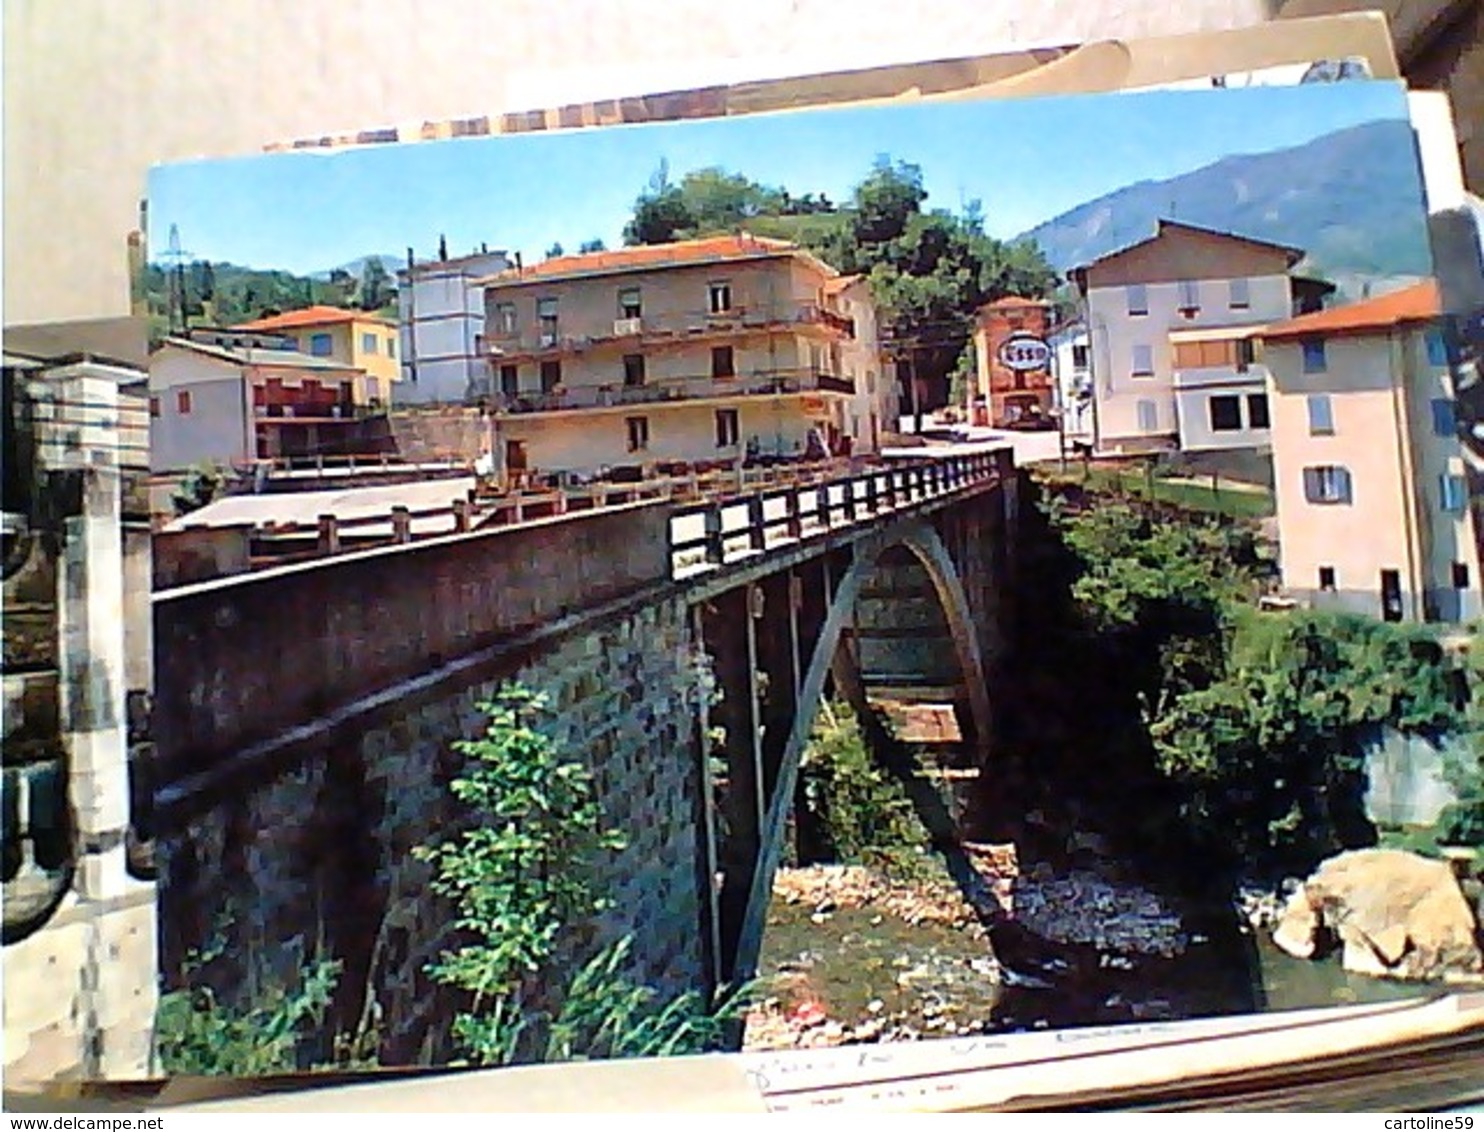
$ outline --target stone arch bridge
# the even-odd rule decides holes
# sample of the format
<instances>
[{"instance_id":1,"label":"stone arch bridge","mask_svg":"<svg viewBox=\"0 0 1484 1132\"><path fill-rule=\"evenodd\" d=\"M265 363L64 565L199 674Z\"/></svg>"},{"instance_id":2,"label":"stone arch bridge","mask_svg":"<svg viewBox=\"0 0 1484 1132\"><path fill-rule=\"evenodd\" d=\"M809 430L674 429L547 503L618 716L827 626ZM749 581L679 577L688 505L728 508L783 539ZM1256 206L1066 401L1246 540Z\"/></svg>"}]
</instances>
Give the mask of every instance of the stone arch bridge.
<instances>
[{"instance_id":1,"label":"stone arch bridge","mask_svg":"<svg viewBox=\"0 0 1484 1132\"><path fill-rule=\"evenodd\" d=\"M411 850L447 835L452 742L483 730L482 704L508 679L549 693L556 738L593 767L608 820L628 833L629 846L604 867L613 905L602 927L635 936L635 974L666 990L702 989L755 970L770 887L795 795L800 756L822 696L831 691L859 702L873 684L941 687L979 759L992 753L995 672L1003 662L1004 582L1011 565L1018 482L1008 449L896 460L846 478L687 505L644 504L366 550L156 592L153 827L157 841L161 967L169 984L190 951L218 935L241 983L291 976L316 951L343 961L331 1026L348 1031L376 1011L383 1060L410 1062L438 1057L444 1000L423 969L445 944L448 913L428 892L428 869Z\"/></svg>"}]
</instances>

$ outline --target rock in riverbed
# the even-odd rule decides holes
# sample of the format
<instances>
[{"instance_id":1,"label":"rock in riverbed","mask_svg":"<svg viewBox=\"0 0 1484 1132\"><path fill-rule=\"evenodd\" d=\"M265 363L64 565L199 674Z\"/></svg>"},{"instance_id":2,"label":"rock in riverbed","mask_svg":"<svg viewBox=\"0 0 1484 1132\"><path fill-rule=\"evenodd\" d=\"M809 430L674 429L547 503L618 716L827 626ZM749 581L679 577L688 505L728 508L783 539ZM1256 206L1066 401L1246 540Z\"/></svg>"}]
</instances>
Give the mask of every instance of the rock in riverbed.
<instances>
[{"instance_id":1,"label":"rock in riverbed","mask_svg":"<svg viewBox=\"0 0 1484 1132\"><path fill-rule=\"evenodd\" d=\"M1275 930L1272 942L1290 955L1305 959L1317 956L1334 940L1343 948L1342 963L1347 970L1370 975L1422 980L1439 978L1448 972L1479 972L1484 966L1474 914L1448 864L1397 850L1366 849L1343 853L1323 863L1290 899Z\"/></svg>"}]
</instances>

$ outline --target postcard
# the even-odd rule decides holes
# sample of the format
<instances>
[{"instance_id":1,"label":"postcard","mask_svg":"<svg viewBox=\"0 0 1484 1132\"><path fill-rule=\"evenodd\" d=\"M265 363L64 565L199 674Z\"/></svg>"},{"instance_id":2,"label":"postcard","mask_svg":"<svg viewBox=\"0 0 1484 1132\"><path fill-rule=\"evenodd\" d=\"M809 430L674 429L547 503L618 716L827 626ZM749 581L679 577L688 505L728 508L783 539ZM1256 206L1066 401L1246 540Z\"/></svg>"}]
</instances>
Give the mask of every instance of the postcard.
<instances>
[{"instance_id":1,"label":"postcard","mask_svg":"<svg viewBox=\"0 0 1484 1132\"><path fill-rule=\"evenodd\" d=\"M1483 612L1479 552L1406 91L1336 68L1251 71L1210 89L863 106L286 153L164 166L152 172L134 302L150 323L148 504L153 648L132 755L138 810L119 849L155 889L150 1070L199 1077L749 1051L756 1086L776 1109L825 1102L834 1086L823 1061L789 1079L793 1051L850 1045L890 1052L937 1039L1034 1045L1076 1027L1116 1045L1168 1031L1248 1042L1295 1011L1346 1005L1355 1038L1399 1001L1478 974L1480 787L1470 634ZM18 828L38 846L56 796L34 786ZM21 873L43 889L65 866L25 848Z\"/></svg>"}]
</instances>

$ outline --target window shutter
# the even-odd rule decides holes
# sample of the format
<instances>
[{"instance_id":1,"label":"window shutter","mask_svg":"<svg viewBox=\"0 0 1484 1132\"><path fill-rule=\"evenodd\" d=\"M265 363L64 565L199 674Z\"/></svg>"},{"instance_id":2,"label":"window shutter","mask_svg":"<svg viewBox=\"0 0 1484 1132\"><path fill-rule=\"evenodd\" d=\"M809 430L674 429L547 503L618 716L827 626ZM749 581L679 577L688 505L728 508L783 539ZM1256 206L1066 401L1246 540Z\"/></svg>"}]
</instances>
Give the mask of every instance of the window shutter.
<instances>
[{"instance_id":1,"label":"window shutter","mask_svg":"<svg viewBox=\"0 0 1484 1132\"><path fill-rule=\"evenodd\" d=\"M1303 468L1303 481L1305 500L1312 503L1319 501L1319 477L1318 468Z\"/></svg>"},{"instance_id":2,"label":"window shutter","mask_svg":"<svg viewBox=\"0 0 1484 1132\"><path fill-rule=\"evenodd\" d=\"M1351 477L1347 468L1337 467L1334 471L1338 500L1345 503L1352 503Z\"/></svg>"}]
</instances>

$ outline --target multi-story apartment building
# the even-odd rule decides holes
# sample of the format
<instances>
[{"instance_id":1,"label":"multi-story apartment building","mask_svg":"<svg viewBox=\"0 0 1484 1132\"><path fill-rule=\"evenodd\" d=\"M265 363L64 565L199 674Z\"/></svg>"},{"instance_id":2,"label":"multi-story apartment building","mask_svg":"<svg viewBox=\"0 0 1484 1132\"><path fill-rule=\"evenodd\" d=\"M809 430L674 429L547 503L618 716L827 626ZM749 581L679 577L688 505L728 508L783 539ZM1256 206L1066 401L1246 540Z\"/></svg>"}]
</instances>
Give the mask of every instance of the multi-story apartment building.
<instances>
[{"instance_id":1,"label":"multi-story apartment building","mask_svg":"<svg viewBox=\"0 0 1484 1132\"><path fill-rule=\"evenodd\" d=\"M394 387L400 376L397 327L393 323L363 311L317 305L245 323L234 329L276 335L283 339L288 349L299 351L312 357L327 359L365 374L365 397L370 404L387 405L395 396Z\"/></svg>"},{"instance_id":2,"label":"multi-story apartment building","mask_svg":"<svg viewBox=\"0 0 1484 1132\"><path fill-rule=\"evenodd\" d=\"M1098 452L1113 455L1179 450L1207 450L1264 447L1270 438L1264 379L1246 344L1253 329L1317 306L1331 285L1295 278L1290 272L1305 254L1300 249L1161 219L1153 236L1073 269L1068 276L1080 292L1089 339L1094 445Z\"/></svg>"},{"instance_id":3,"label":"multi-story apartment building","mask_svg":"<svg viewBox=\"0 0 1484 1132\"><path fill-rule=\"evenodd\" d=\"M1461 445L1457 433L1446 350L1438 329L1439 297L1431 281L1376 298L1278 323L1262 332L1263 354L1269 376L1273 456L1284 590L1317 606L1342 608L1394 620L1470 621L1481 613L1479 563Z\"/></svg>"},{"instance_id":4,"label":"multi-story apartment building","mask_svg":"<svg viewBox=\"0 0 1484 1132\"><path fill-rule=\"evenodd\" d=\"M977 311L973 337L976 365L976 402L987 406L988 423L999 427L1027 417L1049 417L1055 403L1052 369L1054 360L1046 336L1050 319L1050 304L1041 300L1009 296L987 303Z\"/></svg>"},{"instance_id":5,"label":"multi-story apartment building","mask_svg":"<svg viewBox=\"0 0 1484 1132\"><path fill-rule=\"evenodd\" d=\"M334 360L287 349L287 340L271 333L196 328L188 338L168 338L151 357L149 366L150 466L154 472L176 472L204 463L243 467L255 460L294 456L335 455L355 450L361 438L359 423L374 411L369 395L376 387L365 372Z\"/></svg>"},{"instance_id":6,"label":"multi-story apartment building","mask_svg":"<svg viewBox=\"0 0 1484 1132\"><path fill-rule=\"evenodd\" d=\"M1480 616L1480 565L1444 344L1438 330L1438 286L1430 281L1377 298L1276 323L1260 335L1269 382L1282 580L1286 591L1319 607L1343 608L1391 620L1470 620Z\"/></svg>"},{"instance_id":7,"label":"multi-story apartment building","mask_svg":"<svg viewBox=\"0 0 1484 1132\"><path fill-rule=\"evenodd\" d=\"M470 403L493 393L484 342L484 295L476 280L504 271L511 265L504 251L482 250L469 255L411 264L398 273L398 298L401 352L401 379L393 392L397 404Z\"/></svg>"},{"instance_id":8,"label":"multi-story apartment building","mask_svg":"<svg viewBox=\"0 0 1484 1132\"><path fill-rule=\"evenodd\" d=\"M743 234L561 257L484 279L488 344L503 461L507 469L590 472L607 467L803 454L812 429L839 450L873 451L897 414L896 391L884 376L873 302L864 278L844 276L794 244Z\"/></svg>"}]
</instances>

